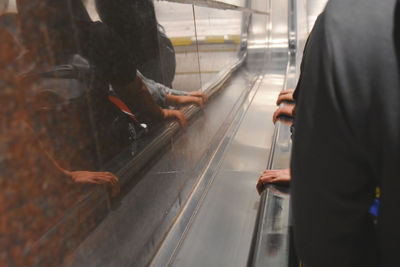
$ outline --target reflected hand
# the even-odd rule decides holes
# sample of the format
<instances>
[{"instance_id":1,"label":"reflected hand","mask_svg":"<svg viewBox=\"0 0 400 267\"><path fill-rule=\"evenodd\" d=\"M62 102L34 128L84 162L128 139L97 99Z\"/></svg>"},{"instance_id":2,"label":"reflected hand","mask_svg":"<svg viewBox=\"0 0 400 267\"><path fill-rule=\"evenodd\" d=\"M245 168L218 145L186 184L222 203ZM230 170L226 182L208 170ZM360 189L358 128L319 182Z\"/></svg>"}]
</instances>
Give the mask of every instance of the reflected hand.
<instances>
[{"instance_id":1,"label":"reflected hand","mask_svg":"<svg viewBox=\"0 0 400 267\"><path fill-rule=\"evenodd\" d=\"M189 97L192 99L190 99L192 103L198 106L202 109L204 106L204 102L202 98L196 97Z\"/></svg>"},{"instance_id":2,"label":"reflected hand","mask_svg":"<svg viewBox=\"0 0 400 267\"><path fill-rule=\"evenodd\" d=\"M295 106L295 104L289 104L282 107L280 107L274 112L273 117L273 123L275 124L278 119L279 116L287 116L293 118L294 114Z\"/></svg>"},{"instance_id":3,"label":"reflected hand","mask_svg":"<svg viewBox=\"0 0 400 267\"><path fill-rule=\"evenodd\" d=\"M204 93L200 91L192 91L194 92L190 92L189 95L191 96L198 97L202 98L202 102L205 104L208 100L208 98L205 93Z\"/></svg>"},{"instance_id":4,"label":"reflected hand","mask_svg":"<svg viewBox=\"0 0 400 267\"><path fill-rule=\"evenodd\" d=\"M289 90L285 90L281 91L278 97L276 104L278 105L282 103L284 101L289 101L294 102L293 93L294 93L294 89L287 89Z\"/></svg>"},{"instance_id":5,"label":"reflected hand","mask_svg":"<svg viewBox=\"0 0 400 267\"><path fill-rule=\"evenodd\" d=\"M120 193L120 187L118 182L117 184L112 186L108 187L108 192L110 197L112 198L116 196Z\"/></svg>"},{"instance_id":6,"label":"reflected hand","mask_svg":"<svg viewBox=\"0 0 400 267\"><path fill-rule=\"evenodd\" d=\"M258 180L256 187L259 194L261 194L264 188L264 185L274 183L287 184L291 181L290 169L284 169L280 170L265 170Z\"/></svg>"},{"instance_id":7,"label":"reflected hand","mask_svg":"<svg viewBox=\"0 0 400 267\"><path fill-rule=\"evenodd\" d=\"M100 172L80 171L71 171L73 172L68 172L68 173L74 182L79 183L103 184L107 184L113 186L117 185L118 183L118 178L113 174L109 172Z\"/></svg>"},{"instance_id":8,"label":"reflected hand","mask_svg":"<svg viewBox=\"0 0 400 267\"><path fill-rule=\"evenodd\" d=\"M109 194L110 194L110 197L114 197L118 195L120 191L120 187L118 182L118 178L113 174L109 172L101 172L79 171L74 171L72 172L67 172L67 174L71 177L73 181L77 183L102 184L107 185Z\"/></svg>"},{"instance_id":9,"label":"reflected hand","mask_svg":"<svg viewBox=\"0 0 400 267\"><path fill-rule=\"evenodd\" d=\"M183 127L184 127L187 121L184 115L181 111L177 110L162 109L163 114L164 118L164 119L171 118L177 118L179 122L179 124Z\"/></svg>"}]
</instances>

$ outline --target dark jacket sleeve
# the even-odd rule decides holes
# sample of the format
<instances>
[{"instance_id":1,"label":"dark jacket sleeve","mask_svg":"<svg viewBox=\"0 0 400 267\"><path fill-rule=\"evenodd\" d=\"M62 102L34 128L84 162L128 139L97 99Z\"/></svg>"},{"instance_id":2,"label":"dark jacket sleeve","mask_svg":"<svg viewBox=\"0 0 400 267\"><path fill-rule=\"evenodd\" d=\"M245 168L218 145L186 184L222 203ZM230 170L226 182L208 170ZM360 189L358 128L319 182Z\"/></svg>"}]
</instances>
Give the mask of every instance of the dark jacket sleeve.
<instances>
[{"instance_id":1,"label":"dark jacket sleeve","mask_svg":"<svg viewBox=\"0 0 400 267\"><path fill-rule=\"evenodd\" d=\"M302 78L299 83L296 104L296 132L294 139L291 167L292 175L292 202L294 218L294 231L296 246L300 256L308 266L396 266L396 253L400 248L399 214L395 208L400 199L398 192L400 188L397 165L400 160L400 112L399 71L396 59L393 37L393 13L395 0L382 2L375 0L360 1L356 0L338 0L329 2L325 13L314 27L307 46L307 52L303 60ZM382 196L378 222L377 232L368 213L374 197L375 186L381 186Z\"/></svg>"}]
</instances>

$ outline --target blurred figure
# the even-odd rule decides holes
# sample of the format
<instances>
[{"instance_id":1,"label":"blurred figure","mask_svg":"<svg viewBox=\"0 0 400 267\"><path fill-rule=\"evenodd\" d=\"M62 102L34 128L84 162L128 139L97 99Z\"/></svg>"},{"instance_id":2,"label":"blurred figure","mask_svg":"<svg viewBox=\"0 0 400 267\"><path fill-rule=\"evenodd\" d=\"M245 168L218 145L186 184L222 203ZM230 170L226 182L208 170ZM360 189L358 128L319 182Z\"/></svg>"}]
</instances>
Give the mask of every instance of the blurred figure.
<instances>
[{"instance_id":1,"label":"blurred figure","mask_svg":"<svg viewBox=\"0 0 400 267\"><path fill-rule=\"evenodd\" d=\"M0 257L0 266L36 266L40 260L41 265L50 265L47 260L53 263L60 258L58 247L54 242L51 250L46 249L40 250L38 240L53 226L57 224L63 217L66 227L69 220L64 218L65 212L75 204L87 194L87 188L83 184L91 184L106 185L110 190L113 196L119 193L118 178L110 172L70 171L69 162L54 159L54 149L46 149L49 145L46 139L46 133L37 134L31 125L36 123L33 119L35 111L35 100L32 80L21 78L20 72L24 70L25 65L18 61L22 50L12 34L4 28L0 28L0 65L2 70L0 74L0 149L2 153L0 157L0 183L1 187L0 202L0 248L3 253ZM50 239L60 238L63 233L59 233ZM81 158L82 164L85 165L85 159ZM68 153L68 147L62 151Z\"/></svg>"},{"instance_id":2,"label":"blurred figure","mask_svg":"<svg viewBox=\"0 0 400 267\"><path fill-rule=\"evenodd\" d=\"M175 52L171 42L165 34L163 29L157 22L152 1L148 0L140 1L120 0L116 1L112 0L96 0L96 7L103 22L109 26L120 35L127 45L132 51L133 56L138 65L139 71L148 78L147 81L152 80L157 83L162 84L169 87L168 92L173 92L167 94L175 106L175 104L191 103L192 102L202 106L206 102L205 94L200 92L193 92L189 93L181 92L171 89L173 78L175 74ZM189 96L201 96L203 103L198 99ZM173 97L173 95L182 96L186 97ZM153 96L154 90L150 90ZM158 92L158 95L166 93Z\"/></svg>"},{"instance_id":3,"label":"blurred figure","mask_svg":"<svg viewBox=\"0 0 400 267\"><path fill-rule=\"evenodd\" d=\"M153 2L150 0L133 1L129 0L96 0L96 7L99 15L103 23L104 23L118 33L132 52L133 56L138 68L142 74L152 80L170 87L172 86L172 82L175 71L175 55L172 44L168 43L168 39L158 25L155 13ZM164 51L164 46L172 50L169 57L164 55L164 58L161 58L161 51ZM164 60L167 64L163 64Z\"/></svg>"},{"instance_id":4,"label":"blurred figure","mask_svg":"<svg viewBox=\"0 0 400 267\"><path fill-rule=\"evenodd\" d=\"M162 109L155 103L142 80L136 77L136 66L134 58L119 35L105 25L99 22L92 22L81 0L63 0L59 1L41 0L17 0L23 39L25 45L36 60L37 67L44 68L58 64L64 64L70 60L71 55L80 53L94 66L97 76L112 85L118 96L133 110L141 113L145 120L154 121L159 121L169 117L184 116L181 113ZM99 94L107 95L107 92L99 92Z\"/></svg>"},{"instance_id":5,"label":"blurred figure","mask_svg":"<svg viewBox=\"0 0 400 267\"><path fill-rule=\"evenodd\" d=\"M22 67L17 60L22 53L22 49L12 34L4 28L0 28L0 36L2 41L0 44L0 68L4 71L0 72L1 96L2 102L1 114L3 130L7 131L14 127L14 123L17 125L26 125L22 127L27 135L35 135L30 123L32 116L30 113L34 112L35 100L29 90L32 85L30 79L22 79L19 75ZM42 139L35 142L43 153L62 174L71 178L74 182L81 183L106 184L116 185L118 180L114 175L108 172L71 171L65 169L52 157L48 151L43 150ZM17 115L14 117L10 112L12 109ZM11 134L8 138L13 138Z\"/></svg>"},{"instance_id":6,"label":"blurred figure","mask_svg":"<svg viewBox=\"0 0 400 267\"><path fill-rule=\"evenodd\" d=\"M304 265L309 267L330 266L397 266L400 246L400 216L398 210L400 183L398 179L398 164L400 160L400 101L399 66L396 55L395 38L395 8L399 3L394 0L331 0L316 22L306 46L302 63L301 76L295 92L296 105L295 128L291 165L292 181L291 179L294 236L297 252ZM376 227L369 212L374 200L376 186L381 188L380 208Z\"/></svg>"},{"instance_id":7,"label":"blurred figure","mask_svg":"<svg viewBox=\"0 0 400 267\"><path fill-rule=\"evenodd\" d=\"M190 104L194 104L202 108L203 108L208 99L204 93L199 91L189 92L175 90L164 85L156 82L145 77L138 71L138 75L143 81L147 87L150 93L153 97L156 103L161 107L166 108L169 106L178 106Z\"/></svg>"}]
</instances>

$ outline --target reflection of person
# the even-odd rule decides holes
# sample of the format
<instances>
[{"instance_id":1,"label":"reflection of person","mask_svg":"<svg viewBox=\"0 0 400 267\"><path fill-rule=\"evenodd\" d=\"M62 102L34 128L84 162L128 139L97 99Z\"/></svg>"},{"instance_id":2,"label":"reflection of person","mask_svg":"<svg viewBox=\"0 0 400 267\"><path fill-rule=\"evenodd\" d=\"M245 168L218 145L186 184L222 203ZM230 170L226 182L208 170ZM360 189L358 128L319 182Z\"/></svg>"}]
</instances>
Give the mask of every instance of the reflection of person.
<instances>
[{"instance_id":1,"label":"reflection of person","mask_svg":"<svg viewBox=\"0 0 400 267\"><path fill-rule=\"evenodd\" d=\"M163 76L159 43L159 36L157 22L153 2L150 0L133 1L129 0L96 0L96 8L103 23L104 23L118 33L132 52L133 56L138 68L143 75L159 83L170 86L172 85L164 82Z\"/></svg>"},{"instance_id":2,"label":"reflection of person","mask_svg":"<svg viewBox=\"0 0 400 267\"><path fill-rule=\"evenodd\" d=\"M38 264L51 267L55 262L59 262L63 252L61 248L65 243L60 241L68 231L75 228L76 219L65 215L71 207L82 201L82 197L87 196L89 187L85 184L99 184L107 186L112 196L116 195L119 191L118 178L108 172L71 171L69 163L54 157L54 149L45 149L50 146L45 138L48 134L44 133L39 136L32 126L32 115L35 111L33 107L33 87L29 79L22 79L18 74L21 69L21 65L16 63L21 51L16 41L10 33L5 30L0 29L0 66L8 66L0 72L0 147L1 154L0 161L0 182L1 186L0 201L0 208L2 212L0 218L0 250L4 253L0 259L0 266L33 266ZM57 225L61 220L64 226L57 229L50 238L53 249L49 250L36 245L38 241L52 227ZM85 223L86 228L93 223L89 218ZM90 217L91 215L82 210L80 215ZM61 153L69 153L67 146Z\"/></svg>"},{"instance_id":3,"label":"reflection of person","mask_svg":"<svg viewBox=\"0 0 400 267\"><path fill-rule=\"evenodd\" d=\"M105 185L110 186L111 190L111 196L114 196L119 193L118 178L113 174L109 172L89 171L70 171L64 168L46 151L41 148L46 156L57 169L61 172L60 175L62 174L71 179L76 183L88 184L92 184Z\"/></svg>"},{"instance_id":4,"label":"reflection of person","mask_svg":"<svg viewBox=\"0 0 400 267\"><path fill-rule=\"evenodd\" d=\"M11 62L17 58L20 54L21 50L16 40L12 34L6 29L2 28L0 28L0 34L2 42L1 41L0 48L0 69L3 70L0 74L0 75L4 75L4 71L11 67L10 62Z\"/></svg>"},{"instance_id":5,"label":"reflection of person","mask_svg":"<svg viewBox=\"0 0 400 267\"><path fill-rule=\"evenodd\" d=\"M382 1L378 0L330 0L327 5L325 12L319 17L309 38L303 59L301 76L296 91L296 111L291 168L292 178L291 185L294 237L297 253L306 266L397 266L400 246L400 214L398 210L400 183L398 176L398 164L400 160L400 98L399 69L393 37L395 0ZM376 228L368 212L374 200L376 186L381 188L380 208Z\"/></svg>"},{"instance_id":6,"label":"reflection of person","mask_svg":"<svg viewBox=\"0 0 400 267\"><path fill-rule=\"evenodd\" d=\"M158 121L169 117L184 116L180 111L173 111L162 109L155 103L141 79L136 78L136 67L133 57L122 39L111 29L99 22L93 24L81 0L64 0L60 1L38 0L17 0L18 8L21 19L22 36L25 45L38 60L39 65L45 65L64 64L69 56L75 53L82 53L96 69L97 76L112 84L115 91L131 109L141 113L147 121ZM98 92L104 94L108 92Z\"/></svg>"},{"instance_id":7,"label":"reflection of person","mask_svg":"<svg viewBox=\"0 0 400 267\"><path fill-rule=\"evenodd\" d=\"M0 0L0 13L4 12L8 7L9 3L9 0Z\"/></svg>"},{"instance_id":8,"label":"reflection of person","mask_svg":"<svg viewBox=\"0 0 400 267\"><path fill-rule=\"evenodd\" d=\"M152 95L156 95L165 99L170 102L173 106L190 103L194 103L202 107L206 99L204 93L196 92L186 93L171 89L172 83L171 76L174 77L175 67L175 60L169 60L161 57L160 53L163 51L164 47L162 47L168 38L164 34L160 35L157 24L153 3L149 0L139 1L121 0L117 1L113 0L96 0L96 7L103 22L119 34L131 50L134 59L137 63L137 67L143 75L140 75L144 80ZM167 106L164 100L160 106ZM203 100L195 98L200 95ZM153 88L162 89L157 92ZM172 57L176 57L173 52ZM164 88L168 88L166 93ZM172 44L169 44L173 50ZM160 101L156 102L160 105Z\"/></svg>"},{"instance_id":9,"label":"reflection of person","mask_svg":"<svg viewBox=\"0 0 400 267\"><path fill-rule=\"evenodd\" d=\"M11 114L12 105L20 100L27 103L22 103L22 106L28 106L31 101L29 101L29 96L22 90L30 87L29 81L19 81L17 76L21 66L16 63L16 59L21 55L22 50L15 38L8 30L0 28L0 38L2 41L0 44L0 66L3 70L0 74L2 91L0 91L2 101L4 101L0 110L3 115L2 117L2 125L8 125L12 120L18 125L23 128L27 136L31 136L37 145L35 149L42 151L42 157L48 158L52 165L59 170L59 174L71 178L74 182L79 183L104 184L114 187L114 192L118 192L118 179L112 173L106 172L74 171L70 171L64 168L51 156L49 152L45 150L41 144L43 142L36 137L35 136L34 131L27 121L30 116L31 111L27 108L25 110L15 111L13 112L20 115L14 118ZM11 130L10 137L13 135Z\"/></svg>"},{"instance_id":10,"label":"reflection of person","mask_svg":"<svg viewBox=\"0 0 400 267\"><path fill-rule=\"evenodd\" d=\"M176 90L168 87L162 84L156 82L143 76L139 71L138 76L143 79L143 81L156 102L160 106L164 108L171 106L179 106L189 104L195 104L202 108L207 101L207 97L204 93L200 91L188 92Z\"/></svg>"}]
</instances>

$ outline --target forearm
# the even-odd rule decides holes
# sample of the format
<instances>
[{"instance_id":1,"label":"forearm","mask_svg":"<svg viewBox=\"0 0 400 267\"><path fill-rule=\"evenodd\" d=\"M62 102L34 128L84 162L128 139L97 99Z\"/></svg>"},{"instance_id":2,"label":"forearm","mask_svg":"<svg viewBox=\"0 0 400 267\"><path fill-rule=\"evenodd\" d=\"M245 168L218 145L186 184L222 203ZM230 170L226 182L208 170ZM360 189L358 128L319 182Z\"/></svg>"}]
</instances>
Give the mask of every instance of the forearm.
<instances>
[{"instance_id":1,"label":"forearm","mask_svg":"<svg viewBox=\"0 0 400 267\"><path fill-rule=\"evenodd\" d=\"M190 94L189 92L173 89L165 86L166 92L167 94L179 96L189 96Z\"/></svg>"}]
</instances>

